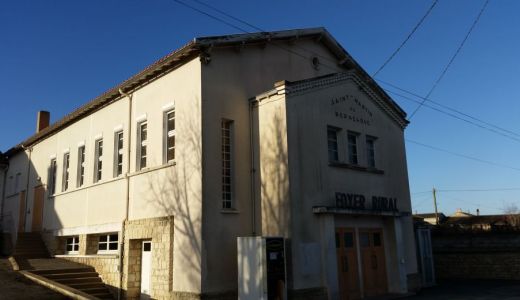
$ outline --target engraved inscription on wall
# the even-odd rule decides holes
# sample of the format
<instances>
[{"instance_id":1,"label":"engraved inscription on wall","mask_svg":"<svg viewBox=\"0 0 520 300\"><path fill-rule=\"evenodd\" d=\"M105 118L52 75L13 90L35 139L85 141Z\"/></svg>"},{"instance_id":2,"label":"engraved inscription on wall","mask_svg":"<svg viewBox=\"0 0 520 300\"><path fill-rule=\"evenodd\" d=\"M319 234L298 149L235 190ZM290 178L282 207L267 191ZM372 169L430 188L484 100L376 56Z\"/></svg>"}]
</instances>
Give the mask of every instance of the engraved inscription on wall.
<instances>
[{"instance_id":1,"label":"engraved inscription on wall","mask_svg":"<svg viewBox=\"0 0 520 300\"><path fill-rule=\"evenodd\" d=\"M346 94L341 96L335 97L330 100L330 104L334 110L334 116L341 119L345 119L355 123L359 123L368 126L372 125L372 119L373 115L372 111L365 106L362 102L353 95Z\"/></svg>"}]
</instances>

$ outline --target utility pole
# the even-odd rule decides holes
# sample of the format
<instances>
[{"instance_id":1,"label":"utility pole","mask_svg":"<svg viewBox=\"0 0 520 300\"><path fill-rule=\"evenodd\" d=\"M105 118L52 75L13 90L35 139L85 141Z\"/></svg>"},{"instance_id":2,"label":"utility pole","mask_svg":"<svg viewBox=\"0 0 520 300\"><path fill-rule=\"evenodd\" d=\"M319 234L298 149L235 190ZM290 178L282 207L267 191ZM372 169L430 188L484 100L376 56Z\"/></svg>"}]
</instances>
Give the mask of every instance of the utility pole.
<instances>
[{"instance_id":1,"label":"utility pole","mask_svg":"<svg viewBox=\"0 0 520 300\"><path fill-rule=\"evenodd\" d=\"M437 205L436 194L436 190L433 186L432 193L433 191L433 199L435 212L436 224L437 225L439 225L439 219Z\"/></svg>"}]
</instances>

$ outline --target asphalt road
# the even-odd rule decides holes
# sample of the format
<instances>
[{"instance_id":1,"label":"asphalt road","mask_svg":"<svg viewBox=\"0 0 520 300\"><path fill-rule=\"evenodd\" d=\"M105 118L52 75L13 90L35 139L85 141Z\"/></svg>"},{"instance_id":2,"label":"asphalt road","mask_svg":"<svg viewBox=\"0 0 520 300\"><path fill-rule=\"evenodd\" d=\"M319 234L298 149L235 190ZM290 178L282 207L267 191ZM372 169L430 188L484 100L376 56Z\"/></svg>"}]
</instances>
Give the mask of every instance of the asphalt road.
<instances>
[{"instance_id":1,"label":"asphalt road","mask_svg":"<svg viewBox=\"0 0 520 300\"><path fill-rule=\"evenodd\" d=\"M407 297L406 300L439 300L497 300L520 300L520 281L504 280L461 280L459 281L440 282L437 286L423 289L416 295L411 297Z\"/></svg>"}]
</instances>

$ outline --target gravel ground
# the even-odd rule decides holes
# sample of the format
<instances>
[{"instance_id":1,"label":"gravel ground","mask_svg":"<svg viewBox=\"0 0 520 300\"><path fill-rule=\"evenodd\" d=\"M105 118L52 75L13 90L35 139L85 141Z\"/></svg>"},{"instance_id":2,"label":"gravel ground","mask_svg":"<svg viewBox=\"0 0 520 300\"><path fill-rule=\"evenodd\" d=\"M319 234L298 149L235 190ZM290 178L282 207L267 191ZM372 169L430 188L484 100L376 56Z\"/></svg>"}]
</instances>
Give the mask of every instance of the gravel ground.
<instances>
[{"instance_id":1,"label":"gravel ground","mask_svg":"<svg viewBox=\"0 0 520 300\"><path fill-rule=\"evenodd\" d=\"M0 299L50 299L55 300L70 299L65 296L39 285L26 278L22 275L15 271L12 271L9 262L6 258L0 258Z\"/></svg>"}]
</instances>

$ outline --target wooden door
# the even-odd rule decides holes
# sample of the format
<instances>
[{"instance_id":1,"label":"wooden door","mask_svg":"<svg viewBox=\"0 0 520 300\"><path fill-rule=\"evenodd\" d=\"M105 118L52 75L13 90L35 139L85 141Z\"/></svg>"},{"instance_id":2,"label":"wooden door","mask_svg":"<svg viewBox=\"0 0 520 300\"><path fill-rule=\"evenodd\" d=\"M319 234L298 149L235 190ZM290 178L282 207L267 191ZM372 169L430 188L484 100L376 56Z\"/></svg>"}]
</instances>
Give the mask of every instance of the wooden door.
<instances>
[{"instance_id":1,"label":"wooden door","mask_svg":"<svg viewBox=\"0 0 520 300\"><path fill-rule=\"evenodd\" d=\"M337 228L335 233L337 258L338 264L338 279L340 295L340 299L347 300L360 299L361 295L360 290L358 266L358 259L356 247L357 243L356 242L355 233L354 229L342 228Z\"/></svg>"},{"instance_id":2,"label":"wooden door","mask_svg":"<svg viewBox=\"0 0 520 300\"><path fill-rule=\"evenodd\" d=\"M26 192L25 191L21 191L19 194L19 209L18 228L18 232L24 232L25 228L26 213L25 204L25 196Z\"/></svg>"},{"instance_id":3,"label":"wooden door","mask_svg":"<svg viewBox=\"0 0 520 300\"><path fill-rule=\"evenodd\" d=\"M381 295L387 293L387 282L386 265L382 229L370 229L368 230L359 230L359 244L362 258L363 284L364 296L369 297Z\"/></svg>"},{"instance_id":4,"label":"wooden door","mask_svg":"<svg viewBox=\"0 0 520 300\"><path fill-rule=\"evenodd\" d=\"M38 186L34 188L33 208L32 227L32 232L38 232L42 230L43 214L44 189L43 186Z\"/></svg>"}]
</instances>

